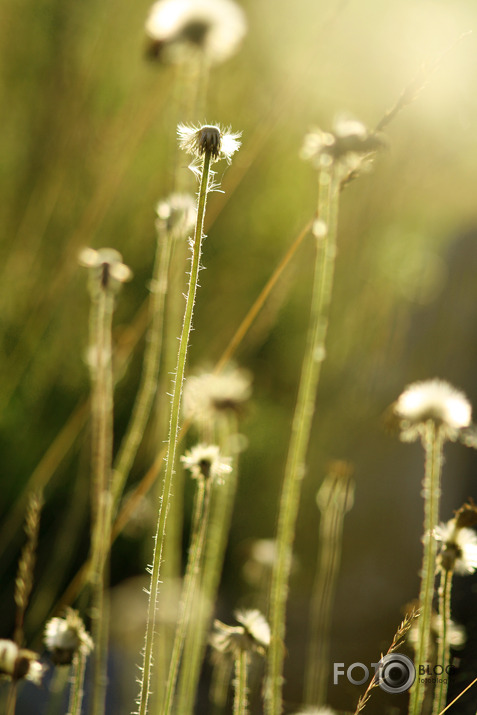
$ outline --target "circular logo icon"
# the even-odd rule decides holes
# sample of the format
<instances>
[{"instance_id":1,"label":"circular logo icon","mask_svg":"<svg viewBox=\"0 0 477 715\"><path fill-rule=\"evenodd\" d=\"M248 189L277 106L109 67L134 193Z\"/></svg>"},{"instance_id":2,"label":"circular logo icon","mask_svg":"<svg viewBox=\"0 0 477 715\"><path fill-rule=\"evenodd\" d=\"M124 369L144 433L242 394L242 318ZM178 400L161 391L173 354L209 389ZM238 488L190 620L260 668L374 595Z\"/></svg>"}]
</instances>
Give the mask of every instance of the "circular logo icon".
<instances>
[{"instance_id":1,"label":"circular logo icon","mask_svg":"<svg viewBox=\"0 0 477 715\"><path fill-rule=\"evenodd\" d=\"M415 681L416 675L414 664L410 658L401 654L388 654L381 659L377 670L377 680L379 687L388 693L401 693L407 691Z\"/></svg>"}]
</instances>

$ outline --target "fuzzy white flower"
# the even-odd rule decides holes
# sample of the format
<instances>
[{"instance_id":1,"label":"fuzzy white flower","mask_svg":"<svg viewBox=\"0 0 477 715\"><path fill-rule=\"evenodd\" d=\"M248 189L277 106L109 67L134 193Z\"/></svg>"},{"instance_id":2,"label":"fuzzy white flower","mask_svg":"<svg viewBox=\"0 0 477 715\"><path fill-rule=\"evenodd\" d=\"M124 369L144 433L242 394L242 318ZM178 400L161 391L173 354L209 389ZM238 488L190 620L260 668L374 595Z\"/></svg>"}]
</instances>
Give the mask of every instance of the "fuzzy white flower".
<instances>
[{"instance_id":1,"label":"fuzzy white flower","mask_svg":"<svg viewBox=\"0 0 477 715\"><path fill-rule=\"evenodd\" d=\"M193 478L198 479L202 478L207 480L215 481L219 483L223 483L223 476L230 473L232 470L229 459L221 457L219 446L211 445L198 444L188 451L180 458L186 468L190 470Z\"/></svg>"},{"instance_id":2,"label":"fuzzy white flower","mask_svg":"<svg viewBox=\"0 0 477 715\"><path fill-rule=\"evenodd\" d=\"M19 680L23 678L31 681L37 685L41 685L42 678L45 671L45 667L39 660L39 655L26 649L21 648L13 641L4 639L0 639L0 673L10 677L13 680Z\"/></svg>"},{"instance_id":3,"label":"fuzzy white flower","mask_svg":"<svg viewBox=\"0 0 477 715\"><path fill-rule=\"evenodd\" d=\"M439 558L441 566L444 570L453 571L460 575L465 575L472 574L477 568L477 535L474 530L464 527L459 529L456 519L451 519L447 523L437 526L433 533L436 540L442 542L442 546Z\"/></svg>"},{"instance_id":4,"label":"fuzzy white flower","mask_svg":"<svg viewBox=\"0 0 477 715\"><path fill-rule=\"evenodd\" d=\"M395 414L400 421L401 437L402 441L414 441L419 437L425 424L430 421L434 422L446 439L455 440L460 430L470 426L472 415L472 408L465 395L454 388L448 383L438 378L426 381L413 383L405 390L394 404L393 409Z\"/></svg>"},{"instance_id":5,"label":"fuzzy white flower","mask_svg":"<svg viewBox=\"0 0 477 715\"><path fill-rule=\"evenodd\" d=\"M270 643L270 628L268 623L260 611L256 609L252 609L250 610L243 610L235 612L235 618L245 629L248 635L252 638L255 643L264 648L268 647Z\"/></svg>"},{"instance_id":6,"label":"fuzzy white flower","mask_svg":"<svg viewBox=\"0 0 477 715\"><path fill-rule=\"evenodd\" d=\"M252 651L257 652L263 655L270 642L270 629L268 623L260 612L255 610L241 611L236 612L235 616L240 626L229 626L216 619L214 623L214 632L211 637L210 642L213 648L220 653L231 653L236 655L242 651Z\"/></svg>"},{"instance_id":7,"label":"fuzzy white flower","mask_svg":"<svg viewBox=\"0 0 477 715\"><path fill-rule=\"evenodd\" d=\"M305 137L300 156L306 160L310 160L317 169L328 167L335 162L339 162L345 171L353 171L361 167L364 156L376 151L385 144L383 137L367 129L363 123L353 118L341 116L334 121L332 132L327 132L317 127L312 129Z\"/></svg>"},{"instance_id":8,"label":"fuzzy white flower","mask_svg":"<svg viewBox=\"0 0 477 715\"><path fill-rule=\"evenodd\" d=\"M466 641L466 635L465 628L461 625L455 623L451 620L447 625L447 639L450 646L455 649L462 648ZM418 620L414 620L406 636L406 640L413 649L417 649L419 632ZM438 638L442 631L442 616L433 611L431 621L431 630L434 637Z\"/></svg>"},{"instance_id":9,"label":"fuzzy white flower","mask_svg":"<svg viewBox=\"0 0 477 715\"><path fill-rule=\"evenodd\" d=\"M216 161L222 158L230 162L233 155L239 148L242 143L239 141L240 133L233 133L228 130L216 125L205 125L199 126L179 124L177 130L180 147L193 156L200 159L207 152L209 152L213 161Z\"/></svg>"},{"instance_id":10,"label":"fuzzy white flower","mask_svg":"<svg viewBox=\"0 0 477 715\"><path fill-rule=\"evenodd\" d=\"M156 208L157 220L157 228L160 233L164 229L173 239L180 239L186 237L191 232L195 225L197 214L196 199L190 194L176 194L171 195L166 199L162 200L158 203Z\"/></svg>"},{"instance_id":11,"label":"fuzzy white flower","mask_svg":"<svg viewBox=\"0 0 477 715\"><path fill-rule=\"evenodd\" d=\"M90 653L93 648L93 641L85 629L84 624L77 611L71 609L67 609L65 618L54 617L47 622L45 629L44 640L46 648L50 651L53 662L57 665L71 664L74 654L79 651L86 655Z\"/></svg>"},{"instance_id":12,"label":"fuzzy white flower","mask_svg":"<svg viewBox=\"0 0 477 715\"><path fill-rule=\"evenodd\" d=\"M160 0L151 7L146 23L145 29L150 43L149 54L151 58L163 59L167 62L180 62L195 58L199 53L211 64L222 62L235 54L247 30L245 16L241 8L232 0Z\"/></svg>"},{"instance_id":13,"label":"fuzzy white flower","mask_svg":"<svg viewBox=\"0 0 477 715\"><path fill-rule=\"evenodd\" d=\"M91 284L93 292L97 292L98 288L105 290L111 289L117 291L122 283L129 281L132 277L132 270L122 262L122 257L120 253L114 249L110 248L102 248L97 250L90 248L83 248L79 255L79 264L91 270Z\"/></svg>"},{"instance_id":14,"label":"fuzzy white flower","mask_svg":"<svg viewBox=\"0 0 477 715\"><path fill-rule=\"evenodd\" d=\"M240 369L232 369L218 374L210 373L203 373L199 375L188 377L184 388L183 405L184 416L199 421L212 419L221 413L234 412L239 413L246 401L251 397L251 382L249 373Z\"/></svg>"},{"instance_id":15,"label":"fuzzy white flower","mask_svg":"<svg viewBox=\"0 0 477 715\"><path fill-rule=\"evenodd\" d=\"M320 707L316 708L312 707L304 710L301 710L293 715L337 715L335 711L328 707Z\"/></svg>"}]
</instances>

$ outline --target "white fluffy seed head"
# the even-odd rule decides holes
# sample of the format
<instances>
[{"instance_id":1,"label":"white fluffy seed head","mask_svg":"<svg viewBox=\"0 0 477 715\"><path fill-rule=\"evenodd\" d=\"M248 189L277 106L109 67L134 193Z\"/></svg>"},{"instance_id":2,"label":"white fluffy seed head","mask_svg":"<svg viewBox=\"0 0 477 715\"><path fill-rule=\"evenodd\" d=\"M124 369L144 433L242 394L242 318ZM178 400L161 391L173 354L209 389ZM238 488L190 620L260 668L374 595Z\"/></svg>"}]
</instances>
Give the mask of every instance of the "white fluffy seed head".
<instances>
[{"instance_id":1,"label":"white fluffy seed head","mask_svg":"<svg viewBox=\"0 0 477 715\"><path fill-rule=\"evenodd\" d=\"M455 441L459 430L470 426L472 417L472 408L465 395L443 380L434 379L432 380L413 383L403 392L394 404L393 409L396 416L400 421L401 437L404 441L412 441L418 438L424 425L431 420L441 430L444 437Z\"/></svg>"}]
</instances>

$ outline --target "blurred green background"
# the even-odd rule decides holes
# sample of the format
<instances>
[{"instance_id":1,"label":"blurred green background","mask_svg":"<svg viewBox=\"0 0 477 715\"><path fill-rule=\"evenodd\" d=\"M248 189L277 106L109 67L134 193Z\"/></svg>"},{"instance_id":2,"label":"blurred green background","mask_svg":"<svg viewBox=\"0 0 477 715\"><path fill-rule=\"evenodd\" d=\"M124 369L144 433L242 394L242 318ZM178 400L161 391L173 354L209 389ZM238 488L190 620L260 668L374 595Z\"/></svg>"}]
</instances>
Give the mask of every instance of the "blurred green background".
<instances>
[{"instance_id":1,"label":"blurred green background","mask_svg":"<svg viewBox=\"0 0 477 715\"><path fill-rule=\"evenodd\" d=\"M418 445L403 445L383 431L382 414L409 381L438 376L455 383L477 404L477 278L477 40L474 34L477 12L474 0L327 1L243 1L250 29L240 53L212 71L205 115L191 119L225 124L243 133L243 146L231 166L217 165L224 192L210 197L200 288L189 357L190 371L213 364L297 233L314 214L317 176L298 156L303 136L314 124L328 129L337 113L346 112L373 128L414 77L425 71L426 85L388 128L389 148L377 157L372 171L349 186L342 194L336 279L328 340L296 540L297 567L291 583L286 695L289 711L300 703L308 601L315 565L318 525L314 496L331 458L347 459L355 465L356 501L346 521L342 572L335 607L332 659L344 663L376 661L400 622L402 605L417 595L420 555L422 455ZM174 71L145 61L143 28L149 2L113 3L106 0L4 0L0 6L1 97L0 176L2 241L0 247L0 384L2 479L0 506L6 528L0 533L1 636L12 636L14 567L21 547L21 531L7 521L32 473L89 388L85 360L89 303L84 272L76 263L82 246L118 248L136 276L118 298L114 324L122 337L146 298L155 246L154 207L170 191L175 142ZM235 358L253 374L254 396L240 429L247 438L223 583L220 614L226 620L238 605L254 606L254 592L241 574L249 540L273 537L308 314L313 246L310 236L304 241ZM86 425L65 455L47 488L32 605L26 627L29 644L38 648L44 618L88 552L88 431ZM448 446L442 513L446 520L468 495L477 496L474 456L462 446ZM120 538L113 551L112 584L143 574L150 557L150 530ZM143 344L141 340L116 391L116 442L127 422L139 377ZM149 467L165 437L149 430L130 479L136 483ZM344 682L329 689L330 705L352 710L361 690ZM379 695L368 705L369 712L404 712L406 696ZM472 582L467 580L462 617L476 600Z\"/></svg>"}]
</instances>

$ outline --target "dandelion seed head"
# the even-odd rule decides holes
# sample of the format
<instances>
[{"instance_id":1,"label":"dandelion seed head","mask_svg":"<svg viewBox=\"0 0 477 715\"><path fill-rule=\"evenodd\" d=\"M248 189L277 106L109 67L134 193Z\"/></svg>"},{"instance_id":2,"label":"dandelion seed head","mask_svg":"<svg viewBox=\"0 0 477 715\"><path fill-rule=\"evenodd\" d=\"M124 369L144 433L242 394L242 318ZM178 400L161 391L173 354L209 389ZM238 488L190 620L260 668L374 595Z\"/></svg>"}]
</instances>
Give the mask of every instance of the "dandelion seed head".
<instances>
[{"instance_id":1,"label":"dandelion seed head","mask_svg":"<svg viewBox=\"0 0 477 715\"><path fill-rule=\"evenodd\" d=\"M174 239L179 240L187 236L194 228L196 222L197 212L196 199L190 194L183 194L178 193L170 195L167 199L162 200L158 203L156 208L158 233L165 231Z\"/></svg>"},{"instance_id":2,"label":"dandelion seed head","mask_svg":"<svg viewBox=\"0 0 477 715\"><path fill-rule=\"evenodd\" d=\"M90 284L92 292L96 293L100 290L111 290L115 292L119 289L122 283L129 281L132 277L132 270L122 262L122 257L120 253L114 249L110 248L102 248L97 250L90 248L85 248L81 250L78 258L80 265L90 269Z\"/></svg>"},{"instance_id":3,"label":"dandelion seed head","mask_svg":"<svg viewBox=\"0 0 477 715\"><path fill-rule=\"evenodd\" d=\"M150 9L145 28L149 43L148 54L150 58L173 63L193 60L202 55L210 64L223 62L236 53L246 33L247 27L244 12L233 0L159 0Z\"/></svg>"},{"instance_id":4,"label":"dandelion seed head","mask_svg":"<svg viewBox=\"0 0 477 715\"><path fill-rule=\"evenodd\" d=\"M216 161L224 157L229 164L233 155L239 148L241 143L239 142L240 133L233 133L229 130L215 125L206 125L198 126L179 124L177 130L179 144L182 149L196 158L201 159L206 152L210 153L212 160Z\"/></svg>"},{"instance_id":5,"label":"dandelion seed head","mask_svg":"<svg viewBox=\"0 0 477 715\"><path fill-rule=\"evenodd\" d=\"M341 115L334 122L332 131L328 132L316 127L306 134L300 154L302 159L311 161L315 168L320 169L328 168L334 163L339 164L340 168L346 172L354 171L366 166L363 162L365 156L371 154L385 145L384 137L367 129L363 123L353 118Z\"/></svg>"},{"instance_id":6,"label":"dandelion seed head","mask_svg":"<svg viewBox=\"0 0 477 715\"><path fill-rule=\"evenodd\" d=\"M51 653L51 658L56 665L67 665L71 664L74 654L79 651L87 655L93 650L93 642L90 636L86 631L83 621L77 612L72 609L67 609L65 618L55 617L48 621L45 628L44 641L46 647Z\"/></svg>"},{"instance_id":7,"label":"dandelion seed head","mask_svg":"<svg viewBox=\"0 0 477 715\"><path fill-rule=\"evenodd\" d=\"M245 611L239 611L234 615L241 626L229 626L217 620L214 623L214 631L211 636L210 643L215 650L221 653L231 653L236 655L243 651L256 652L263 655L270 642L270 629L265 617L256 609Z\"/></svg>"},{"instance_id":8,"label":"dandelion seed head","mask_svg":"<svg viewBox=\"0 0 477 715\"><path fill-rule=\"evenodd\" d=\"M183 404L184 416L198 422L210 420L228 412L240 413L246 401L251 397L251 380L248 372L240 369L231 369L220 374L206 373L189 377L184 388Z\"/></svg>"},{"instance_id":9,"label":"dandelion seed head","mask_svg":"<svg viewBox=\"0 0 477 715\"><path fill-rule=\"evenodd\" d=\"M443 380L434 379L426 381L413 383L404 391L393 406L394 413L400 421L401 437L402 441L414 441L421 435L422 429L427 422L432 421L439 428L446 439L456 440L459 430L467 427L471 424L472 412L471 406L465 395Z\"/></svg>"},{"instance_id":10,"label":"dandelion seed head","mask_svg":"<svg viewBox=\"0 0 477 715\"><path fill-rule=\"evenodd\" d=\"M472 529L464 527L459 529L456 519L451 519L447 523L437 526L434 532L434 538L442 544L439 559L441 567L447 571L453 571L460 575L468 575L473 573L477 568L477 534Z\"/></svg>"},{"instance_id":11,"label":"dandelion seed head","mask_svg":"<svg viewBox=\"0 0 477 715\"><path fill-rule=\"evenodd\" d=\"M38 654L29 650L21 648L13 641L4 639L0 639L0 673L9 677L13 680L27 679L37 685L41 685L42 679L46 669L44 665L40 662Z\"/></svg>"},{"instance_id":12,"label":"dandelion seed head","mask_svg":"<svg viewBox=\"0 0 477 715\"><path fill-rule=\"evenodd\" d=\"M211 445L198 444L188 451L181 457L181 461L187 469L191 471L192 477L196 479L203 479L223 483L223 476L230 473L232 470L230 463L230 459L221 457L219 446Z\"/></svg>"},{"instance_id":13,"label":"dandelion seed head","mask_svg":"<svg viewBox=\"0 0 477 715\"><path fill-rule=\"evenodd\" d=\"M270 645L270 628L268 623L262 613L257 609L252 609L250 610L241 610L236 612L235 615L236 620L244 627L246 632L259 647L266 648Z\"/></svg>"}]
</instances>

